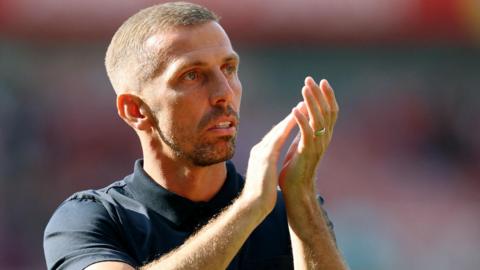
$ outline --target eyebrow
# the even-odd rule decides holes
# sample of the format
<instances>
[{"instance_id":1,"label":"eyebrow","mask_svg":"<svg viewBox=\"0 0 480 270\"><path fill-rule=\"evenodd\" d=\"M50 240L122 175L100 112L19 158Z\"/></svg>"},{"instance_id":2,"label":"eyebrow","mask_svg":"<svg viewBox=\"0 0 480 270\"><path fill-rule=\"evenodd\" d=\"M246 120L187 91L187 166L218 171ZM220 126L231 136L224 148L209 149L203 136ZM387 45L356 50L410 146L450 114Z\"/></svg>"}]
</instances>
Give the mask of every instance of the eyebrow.
<instances>
[{"instance_id":1,"label":"eyebrow","mask_svg":"<svg viewBox=\"0 0 480 270\"><path fill-rule=\"evenodd\" d=\"M203 67L208 65L208 63L200 60L196 60L198 61L185 61L182 63L181 61L180 64L178 66L173 69L172 74L177 73L177 72L185 69L188 67ZM234 53L231 54L222 59L222 62L228 62L235 61L238 63L240 62L240 58L238 54L234 52Z\"/></svg>"}]
</instances>

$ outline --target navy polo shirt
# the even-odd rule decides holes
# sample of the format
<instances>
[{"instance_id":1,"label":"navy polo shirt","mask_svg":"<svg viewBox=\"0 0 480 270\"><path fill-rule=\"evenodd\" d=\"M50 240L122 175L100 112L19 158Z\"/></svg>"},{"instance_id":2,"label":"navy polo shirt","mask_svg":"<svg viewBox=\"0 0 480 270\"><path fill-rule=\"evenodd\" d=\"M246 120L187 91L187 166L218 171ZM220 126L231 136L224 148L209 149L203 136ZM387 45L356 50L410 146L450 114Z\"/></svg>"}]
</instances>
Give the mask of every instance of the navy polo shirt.
<instances>
[{"instance_id":1,"label":"navy polo shirt","mask_svg":"<svg viewBox=\"0 0 480 270\"><path fill-rule=\"evenodd\" d=\"M120 261L137 268L158 258L184 243L186 239L232 202L240 193L244 184L244 178L237 173L232 162L227 162L227 179L219 191L209 202L194 202L166 190L150 178L143 169L143 161L139 160L135 162L134 173L102 189L77 192L60 205L51 218L45 230L44 239L44 249L48 269L83 269L94 263L104 261ZM293 269L293 261L284 201L279 191L275 208L251 234L232 261L227 269Z\"/></svg>"}]
</instances>

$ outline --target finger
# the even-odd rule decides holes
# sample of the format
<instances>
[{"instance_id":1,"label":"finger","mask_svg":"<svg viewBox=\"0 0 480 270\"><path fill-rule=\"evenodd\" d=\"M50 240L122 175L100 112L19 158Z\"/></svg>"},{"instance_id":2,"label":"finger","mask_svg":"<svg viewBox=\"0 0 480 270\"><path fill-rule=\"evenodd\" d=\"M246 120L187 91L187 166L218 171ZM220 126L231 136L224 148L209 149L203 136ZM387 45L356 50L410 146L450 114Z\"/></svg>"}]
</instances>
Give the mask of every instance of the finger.
<instances>
[{"instance_id":1,"label":"finger","mask_svg":"<svg viewBox=\"0 0 480 270\"><path fill-rule=\"evenodd\" d=\"M313 132L308 122L308 120L303 113L302 113L296 108L293 109L293 114L296 122L299 127L301 135L297 149L299 151L301 151L306 147L311 144L311 142L313 139Z\"/></svg>"},{"instance_id":2,"label":"finger","mask_svg":"<svg viewBox=\"0 0 480 270\"><path fill-rule=\"evenodd\" d=\"M289 147L287 151L284 159L286 164L287 163L290 162L289 161L295 153L301 136L301 133L299 132L298 131L295 137ZM295 108L301 110L301 108L305 108L306 111L305 104L302 100L301 102L299 102ZM292 111L293 113L293 108Z\"/></svg>"},{"instance_id":3,"label":"finger","mask_svg":"<svg viewBox=\"0 0 480 270\"><path fill-rule=\"evenodd\" d=\"M335 97L334 90L326 79L322 79L320 83L320 87L322 90L322 92L326 99L329 105L332 109L333 110L338 110L338 104Z\"/></svg>"},{"instance_id":4,"label":"finger","mask_svg":"<svg viewBox=\"0 0 480 270\"><path fill-rule=\"evenodd\" d=\"M335 123L338 115L339 107L337 102L335 96L333 89L329 83L326 79L323 79L320 83L320 87L322 91L322 93L328 103L331 110L331 127Z\"/></svg>"},{"instance_id":5,"label":"finger","mask_svg":"<svg viewBox=\"0 0 480 270\"><path fill-rule=\"evenodd\" d=\"M287 151L285 156L284 161L285 164L288 163L295 153L299 143L301 137L301 133L299 132L298 131L295 137L289 147Z\"/></svg>"},{"instance_id":6,"label":"finger","mask_svg":"<svg viewBox=\"0 0 480 270\"><path fill-rule=\"evenodd\" d=\"M316 100L319 104L320 108L321 111L324 116L324 119L327 121L326 124L329 124L329 116L331 109L331 108L327 101L322 93L320 86L316 84L312 77L308 76L305 81L305 85L306 85L311 88L313 94Z\"/></svg>"},{"instance_id":7,"label":"finger","mask_svg":"<svg viewBox=\"0 0 480 270\"><path fill-rule=\"evenodd\" d=\"M321 111L320 110L319 105L314 96L313 97L312 89L306 86L304 86L302 90L302 95L305 101L308 113L309 118L310 126L313 130L320 130L324 128L325 126L325 121Z\"/></svg>"},{"instance_id":8,"label":"finger","mask_svg":"<svg viewBox=\"0 0 480 270\"><path fill-rule=\"evenodd\" d=\"M305 118L306 116L308 121L309 120L307 107L305 102L303 101L299 103L296 108L299 109L300 112L304 114Z\"/></svg>"},{"instance_id":9,"label":"finger","mask_svg":"<svg viewBox=\"0 0 480 270\"><path fill-rule=\"evenodd\" d=\"M267 150L274 155L276 159L282 147L292 130L295 125L295 121L292 112L270 130L264 137L260 143L269 149Z\"/></svg>"}]
</instances>

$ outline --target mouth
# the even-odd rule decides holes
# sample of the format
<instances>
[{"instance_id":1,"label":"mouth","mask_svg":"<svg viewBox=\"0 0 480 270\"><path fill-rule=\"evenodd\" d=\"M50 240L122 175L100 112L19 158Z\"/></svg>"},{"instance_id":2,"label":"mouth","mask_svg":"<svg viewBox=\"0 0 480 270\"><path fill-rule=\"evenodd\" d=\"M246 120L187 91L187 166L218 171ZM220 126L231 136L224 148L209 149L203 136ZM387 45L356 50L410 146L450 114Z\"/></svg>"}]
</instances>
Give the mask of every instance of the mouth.
<instances>
[{"instance_id":1,"label":"mouth","mask_svg":"<svg viewBox=\"0 0 480 270\"><path fill-rule=\"evenodd\" d=\"M212 128L217 129L225 129L229 128L233 126L233 123L230 121L224 121L219 123L218 123Z\"/></svg>"},{"instance_id":2,"label":"mouth","mask_svg":"<svg viewBox=\"0 0 480 270\"><path fill-rule=\"evenodd\" d=\"M207 129L208 132L212 132L217 135L222 136L235 136L237 129L237 120L233 117L228 117L228 119L223 118L216 121Z\"/></svg>"}]
</instances>

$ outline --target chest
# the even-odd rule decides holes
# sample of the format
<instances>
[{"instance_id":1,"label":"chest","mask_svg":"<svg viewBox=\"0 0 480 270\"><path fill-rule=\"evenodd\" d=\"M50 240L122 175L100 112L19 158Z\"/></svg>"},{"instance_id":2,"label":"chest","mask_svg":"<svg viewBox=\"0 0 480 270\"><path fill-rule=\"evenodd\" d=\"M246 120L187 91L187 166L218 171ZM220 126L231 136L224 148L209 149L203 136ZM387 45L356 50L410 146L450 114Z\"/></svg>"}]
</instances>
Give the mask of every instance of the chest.
<instances>
[{"instance_id":1,"label":"chest","mask_svg":"<svg viewBox=\"0 0 480 270\"><path fill-rule=\"evenodd\" d=\"M184 243L197 229L201 227L204 221L199 220L197 224L189 224L186 226L180 226L171 222L153 211L146 211L145 214L125 215L121 229L126 248L129 252L130 256L137 261L139 265L143 265L156 259L176 248ZM280 209L275 209L253 232L245 242L230 264L227 270L256 269L273 269L277 270L288 269L293 269L293 263L286 216Z\"/></svg>"}]
</instances>

